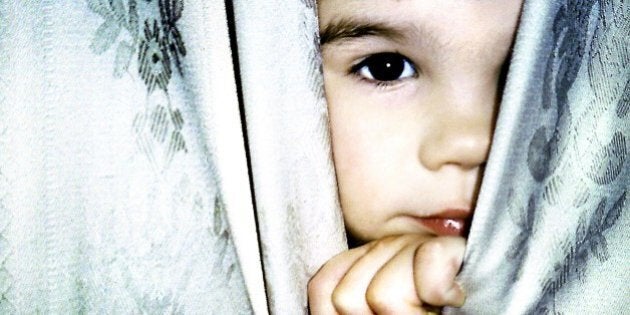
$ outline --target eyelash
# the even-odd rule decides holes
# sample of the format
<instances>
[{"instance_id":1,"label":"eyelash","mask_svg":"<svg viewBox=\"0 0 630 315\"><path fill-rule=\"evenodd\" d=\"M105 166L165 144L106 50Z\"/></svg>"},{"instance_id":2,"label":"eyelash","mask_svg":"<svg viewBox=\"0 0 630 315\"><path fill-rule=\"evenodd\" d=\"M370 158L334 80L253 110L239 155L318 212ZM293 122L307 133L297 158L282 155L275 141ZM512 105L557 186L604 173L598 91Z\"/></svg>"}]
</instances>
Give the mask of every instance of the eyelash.
<instances>
[{"instance_id":1,"label":"eyelash","mask_svg":"<svg viewBox=\"0 0 630 315\"><path fill-rule=\"evenodd\" d=\"M351 67L348 74L355 76L361 81L374 85L379 88L385 88L399 84L401 81L411 77L418 77L418 72L417 68L411 60L403 55L395 52L382 52L369 55L356 64ZM388 61L403 61L402 69L394 69L402 72L394 79L380 80L375 78L374 74L370 73L373 71L368 68L372 62L385 62ZM364 70L369 72L371 78L362 73ZM411 70L411 74L407 73Z\"/></svg>"}]
</instances>

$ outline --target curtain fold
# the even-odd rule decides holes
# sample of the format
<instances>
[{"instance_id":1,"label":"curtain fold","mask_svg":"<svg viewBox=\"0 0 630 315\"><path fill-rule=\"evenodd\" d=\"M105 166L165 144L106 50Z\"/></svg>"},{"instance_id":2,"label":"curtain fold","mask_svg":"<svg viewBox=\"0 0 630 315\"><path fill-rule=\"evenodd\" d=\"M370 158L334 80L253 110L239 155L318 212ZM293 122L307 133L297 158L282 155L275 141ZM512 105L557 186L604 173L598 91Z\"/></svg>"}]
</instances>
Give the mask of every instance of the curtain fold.
<instances>
[{"instance_id":1,"label":"curtain fold","mask_svg":"<svg viewBox=\"0 0 630 315\"><path fill-rule=\"evenodd\" d=\"M330 150L327 112L321 76L321 60L318 49L319 39L315 4L313 0L296 1L234 1L235 22L241 80L257 212L264 270L270 311L274 314L307 314L306 286L309 279L326 260L347 247L337 197L336 185Z\"/></svg>"},{"instance_id":2,"label":"curtain fold","mask_svg":"<svg viewBox=\"0 0 630 315\"><path fill-rule=\"evenodd\" d=\"M629 60L630 32L628 5L622 1L529 0L525 4L490 156L470 234L461 280L469 296L463 309L451 309L446 313L491 314L562 314L595 313L618 314L627 313L630 275L628 271L629 219L627 194L630 181L630 169L628 161L630 122L628 117L630 68Z\"/></svg>"}]
</instances>

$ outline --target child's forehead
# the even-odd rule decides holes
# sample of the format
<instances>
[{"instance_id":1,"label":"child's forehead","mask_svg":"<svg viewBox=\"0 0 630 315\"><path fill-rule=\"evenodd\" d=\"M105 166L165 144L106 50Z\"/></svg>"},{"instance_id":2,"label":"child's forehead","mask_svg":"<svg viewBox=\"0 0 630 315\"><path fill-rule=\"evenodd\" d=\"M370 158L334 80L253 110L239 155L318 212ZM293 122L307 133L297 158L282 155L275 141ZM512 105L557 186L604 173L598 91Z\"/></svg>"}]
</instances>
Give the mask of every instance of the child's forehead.
<instances>
[{"instance_id":1,"label":"child's forehead","mask_svg":"<svg viewBox=\"0 0 630 315\"><path fill-rule=\"evenodd\" d=\"M320 20L327 24L332 20L344 17L394 23L398 22L410 24L425 24L429 23L442 24L446 26L459 26L463 24L473 25L486 25L496 20L519 13L522 0L400 0L319 0L318 5L320 13Z\"/></svg>"},{"instance_id":2,"label":"child's forehead","mask_svg":"<svg viewBox=\"0 0 630 315\"><path fill-rule=\"evenodd\" d=\"M505 47L511 43L515 25L506 21L515 21L520 11L521 0L441 0L437 1L415 0L319 0L319 6L321 35L323 45L339 39L360 38L366 36L379 37L408 44L415 44L437 50L479 47L478 53L485 55L490 52L497 53L492 47Z\"/></svg>"}]
</instances>

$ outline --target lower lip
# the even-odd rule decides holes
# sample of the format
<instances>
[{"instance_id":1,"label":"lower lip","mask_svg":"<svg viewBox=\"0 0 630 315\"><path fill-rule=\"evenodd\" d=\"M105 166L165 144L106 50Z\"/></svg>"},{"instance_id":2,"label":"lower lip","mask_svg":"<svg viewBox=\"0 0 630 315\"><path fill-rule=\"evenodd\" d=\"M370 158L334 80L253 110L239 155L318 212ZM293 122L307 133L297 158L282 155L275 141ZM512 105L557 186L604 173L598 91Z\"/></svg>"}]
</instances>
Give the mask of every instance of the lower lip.
<instances>
[{"instance_id":1,"label":"lower lip","mask_svg":"<svg viewBox=\"0 0 630 315\"><path fill-rule=\"evenodd\" d=\"M464 236L466 232L466 219L440 218L416 218L417 221L421 223L424 227L428 228L436 234L442 236Z\"/></svg>"}]
</instances>

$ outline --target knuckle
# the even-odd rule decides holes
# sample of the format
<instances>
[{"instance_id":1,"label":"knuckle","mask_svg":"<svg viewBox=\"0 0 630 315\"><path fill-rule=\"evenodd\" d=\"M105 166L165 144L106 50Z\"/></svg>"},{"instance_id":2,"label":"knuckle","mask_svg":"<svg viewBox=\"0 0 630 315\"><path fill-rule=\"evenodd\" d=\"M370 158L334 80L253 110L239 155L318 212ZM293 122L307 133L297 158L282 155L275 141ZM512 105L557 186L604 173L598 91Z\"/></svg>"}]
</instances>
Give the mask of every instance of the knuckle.
<instances>
[{"instance_id":1,"label":"knuckle","mask_svg":"<svg viewBox=\"0 0 630 315\"><path fill-rule=\"evenodd\" d=\"M342 290L334 289L332 296L332 303L336 310L342 314L361 314L362 308L360 303L361 299L350 292L346 290Z\"/></svg>"},{"instance_id":2,"label":"knuckle","mask_svg":"<svg viewBox=\"0 0 630 315\"><path fill-rule=\"evenodd\" d=\"M308 282L307 286L307 290L309 294L310 295L317 292L321 291L322 287L322 282L318 276L318 275L313 276Z\"/></svg>"},{"instance_id":3,"label":"knuckle","mask_svg":"<svg viewBox=\"0 0 630 315\"><path fill-rule=\"evenodd\" d=\"M442 305L444 301L444 297L442 293L437 289L433 286L427 286L423 292L422 293L423 297L423 301L432 305Z\"/></svg>"},{"instance_id":4,"label":"knuckle","mask_svg":"<svg viewBox=\"0 0 630 315\"><path fill-rule=\"evenodd\" d=\"M374 311L378 314L396 314L395 301L401 297L396 295L392 290L387 290L386 288L375 286L369 286L366 295L366 299L369 306Z\"/></svg>"},{"instance_id":5,"label":"knuckle","mask_svg":"<svg viewBox=\"0 0 630 315\"><path fill-rule=\"evenodd\" d=\"M331 287L331 282L330 275L325 272L325 270L320 270L312 277L310 279L307 284L307 292L309 296L313 296L318 295L327 291L330 291Z\"/></svg>"},{"instance_id":6,"label":"knuckle","mask_svg":"<svg viewBox=\"0 0 630 315\"><path fill-rule=\"evenodd\" d=\"M414 263L416 266L421 265L425 265L430 263L434 261L438 258L440 254L444 253L445 249L442 243L430 241L420 244L417 248L414 256Z\"/></svg>"},{"instance_id":7,"label":"knuckle","mask_svg":"<svg viewBox=\"0 0 630 315\"><path fill-rule=\"evenodd\" d=\"M421 255L428 256L428 257L439 254L445 250L444 246L441 242L435 241L429 241L420 245L418 249L418 253Z\"/></svg>"}]
</instances>

